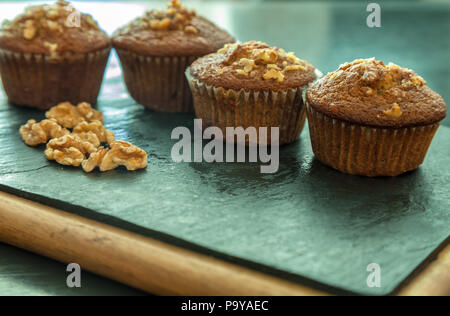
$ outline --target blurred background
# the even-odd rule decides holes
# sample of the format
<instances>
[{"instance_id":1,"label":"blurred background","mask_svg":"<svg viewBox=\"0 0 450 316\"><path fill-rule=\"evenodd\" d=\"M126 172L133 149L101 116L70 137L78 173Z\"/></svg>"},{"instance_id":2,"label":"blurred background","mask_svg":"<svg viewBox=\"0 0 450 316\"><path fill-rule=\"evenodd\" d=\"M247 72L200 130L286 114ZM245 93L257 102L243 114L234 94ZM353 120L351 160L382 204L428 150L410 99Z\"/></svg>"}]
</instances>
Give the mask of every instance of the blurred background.
<instances>
[{"instance_id":1,"label":"blurred background","mask_svg":"<svg viewBox=\"0 0 450 316\"><path fill-rule=\"evenodd\" d=\"M425 79L430 87L443 96L447 103L450 99L450 0L406 0L376 1L381 8L381 27L367 27L366 19L370 13L367 9L368 4L375 1L363 1L318 0L314 1L244 0L223 1L207 0L186 0L182 2L227 30L241 41L260 40L296 53L297 56L310 62L325 73L335 70L341 63L359 58L375 57L386 62L391 62L413 69ZM83 282L84 287L83 291L69 291L65 285L65 266L5 245L0 245L0 294L35 294L135 294L136 292L110 281L88 274ZM113 31L149 9L166 7L167 1L73 1L73 5L81 11L92 14L106 32L112 35ZM4 19L12 19L28 5L42 3L42 1L0 1L0 22ZM106 77L119 77L121 72L114 54L107 72ZM108 91L103 91L102 97L108 97ZM450 121L448 117L444 124L450 127Z\"/></svg>"}]
</instances>

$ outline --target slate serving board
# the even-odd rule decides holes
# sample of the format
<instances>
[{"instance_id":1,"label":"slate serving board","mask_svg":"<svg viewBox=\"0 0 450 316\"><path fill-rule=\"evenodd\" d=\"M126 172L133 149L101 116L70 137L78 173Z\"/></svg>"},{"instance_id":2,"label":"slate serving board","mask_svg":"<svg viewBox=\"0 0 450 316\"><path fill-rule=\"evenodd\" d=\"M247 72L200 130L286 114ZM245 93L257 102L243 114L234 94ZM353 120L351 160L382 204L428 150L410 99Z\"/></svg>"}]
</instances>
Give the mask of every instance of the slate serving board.
<instances>
[{"instance_id":1,"label":"slate serving board","mask_svg":"<svg viewBox=\"0 0 450 316\"><path fill-rule=\"evenodd\" d=\"M324 166L313 157L307 127L298 142L280 148L280 168L276 174L260 174L260 163L174 163L171 158L171 150L176 141L170 138L174 127L185 126L193 130L193 114L161 114L144 109L129 99L119 75L106 80L98 107L104 112L107 127L115 132L117 138L130 141L150 152L148 170L129 172L120 169L105 173L95 172L86 175L80 169L62 166L46 160L42 148L31 148L23 144L18 133L19 126L31 118L43 119L43 112L10 105L3 97L0 106L0 189L36 201L149 236L288 279L337 293L388 294L395 290L405 278L448 240L450 223L449 209L450 205L450 148L449 144L450 128L444 126L440 128L424 165L418 170L396 178L380 178L374 179L345 175ZM370 288L366 285L367 267L370 262L380 264L382 271L382 287ZM115 57L109 67L118 67Z\"/></svg>"}]
</instances>

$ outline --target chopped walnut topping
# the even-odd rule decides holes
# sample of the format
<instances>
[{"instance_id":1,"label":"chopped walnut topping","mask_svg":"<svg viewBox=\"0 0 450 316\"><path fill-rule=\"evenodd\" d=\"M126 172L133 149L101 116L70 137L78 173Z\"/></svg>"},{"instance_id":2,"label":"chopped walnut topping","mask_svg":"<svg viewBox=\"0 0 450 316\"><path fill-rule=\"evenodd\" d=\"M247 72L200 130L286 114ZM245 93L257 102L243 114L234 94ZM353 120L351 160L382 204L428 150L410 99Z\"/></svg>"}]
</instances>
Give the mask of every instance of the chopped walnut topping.
<instances>
[{"instance_id":1,"label":"chopped walnut topping","mask_svg":"<svg viewBox=\"0 0 450 316\"><path fill-rule=\"evenodd\" d=\"M150 26L153 30L154 29L160 30L169 28L170 24L171 24L171 20L169 18L165 18L161 20L156 19L152 20L150 20Z\"/></svg>"},{"instance_id":2,"label":"chopped walnut topping","mask_svg":"<svg viewBox=\"0 0 450 316\"><path fill-rule=\"evenodd\" d=\"M268 46L266 43L253 41L252 42L242 43L227 44L222 48L217 53L225 55L222 64L223 67L232 67L238 75L255 77L258 73L265 80L273 79L283 83L285 77L289 75L288 72L305 71L312 66L294 56L293 53L287 53L282 49Z\"/></svg>"},{"instance_id":3,"label":"chopped walnut topping","mask_svg":"<svg viewBox=\"0 0 450 316\"><path fill-rule=\"evenodd\" d=\"M32 146L36 146L41 144L45 144L49 139L56 138L69 134L69 131L66 129L61 127L55 120L51 119L49 120L44 120L38 123L34 120L29 120L26 125L20 126L20 134L23 140L27 145Z\"/></svg>"},{"instance_id":4,"label":"chopped walnut topping","mask_svg":"<svg viewBox=\"0 0 450 316\"><path fill-rule=\"evenodd\" d=\"M154 30L176 30L183 31L190 34L198 34L198 29L194 27L191 23L196 14L193 10L188 10L177 0L171 0L166 10L154 10L146 12L145 16L137 19L130 24L140 27L149 27ZM124 32L128 32L133 28L126 28Z\"/></svg>"},{"instance_id":5,"label":"chopped walnut topping","mask_svg":"<svg viewBox=\"0 0 450 316\"><path fill-rule=\"evenodd\" d=\"M84 162L82 167L87 172L94 170L98 166L101 171L106 171L114 169L120 166L125 166L129 171L146 168L147 166L147 153L143 150L125 141L116 141L111 144L111 149L106 149L101 147Z\"/></svg>"},{"instance_id":6,"label":"chopped walnut topping","mask_svg":"<svg viewBox=\"0 0 450 316\"><path fill-rule=\"evenodd\" d=\"M23 37L26 39L30 40L34 38L36 34L37 30L34 24L33 20L27 20L25 23L25 27L23 31Z\"/></svg>"},{"instance_id":7,"label":"chopped walnut topping","mask_svg":"<svg viewBox=\"0 0 450 316\"><path fill-rule=\"evenodd\" d=\"M239 75L247 76L250 74L242 69L236 69L236 73Z\"/></svg>"},{"instance_id":8,"label":"chopped walnut topping","mask_svg":"<svg viewBox=\"0 0 450 316\"><path fill-rule=\"evenodd\" d=\"M395 118L398 118L402 115L402 111L400 107L397 103L393 103L391 108L387 110L383 110L383 114L384 114L387 116Z\"/></svg>"},{"instance_id":9,"label":"chopped walnut topping","mask_svg":"<svg viewBox=\"0 0 450 316\"><path fill-rule=\"evenodd\" d=\"M364 92L364 93L366 96L370 96L374 94L374 90L373 89L369 87L365 87Z\"/></svg>"},{"instance_id":10,"label":"chopped walnut topping","mask_svg":"<svg viewBox=\"0 0 450 316\"><path fill-rule=\"evenodd\" d=\"M279 71L273 69L269 69L263 76L264 80L275 79L279 82L282 82L284 79L284 75Z\"/></svg>"},{"instance_id":11,"label":"chopped walnut topping","mask_svg":"<svg viewBox=\"0 0 450 316\"><path fill-rule=\"evenodd\" d=\"M49 141L47 148L44 153L48 160L54 160L60 164L65 165L76 166L80 166L85 158L86 154L95 152L97 151L96 147L89 142L83 141L76 136L72 135L66 135L59 138L55 138Z\"/></svg>"},{"instance_id":12,"label":"chopped walnut topping","mask_svg":"<svg viewBox=\"0 0 450 316\"><path fill-rule=\"evenodd\" d=\"M189 25L185 27L184 30L187 33L197 34L198 33L198 29L191 25Z\"/></svg>"},{"instance_id":13,"label":"chopped walnut topping","mask_svg":"<svg viewBox=\"0 0 450 316\"><path fill-rule=\"evenodd\" d=\"M297 70L301 71L305 71L307 69L304 66L300 65L289 65L291 66L286 66L284 69L284 71L297 71Z\"/></svg>"},{"instance_id":14,"label":"chopped walnut topping","mask_svg":"<svg viewBox=\"0 0 450 316\"><path fill-rule=\"evenodd\" d=\"M50 55L51 57L55 57L59 54L57 52L58 44L54 43L51 43L46 41L45 43L44 41L44 46L46 46L49 50Z\"/></svg>"},{"instance_id":15,"label":"chopped walnut topping","mask_svg":"<svg viewBox=\"0 0 450 316\"><path fill-rule=\"evenodd\" d=\"M242 58L239 60L239 64L243 66L243 71L247 73L251 72L254 69L255 65L255 61L247 58Z\"/></svg>"},{"instance_id":16,"label":"chopped walnut topping","mask_svg":"<svg viewBox=\"0 0 450 316\"><path fill-rule=\"evenodd\" d=\"M279 68L277 64L267 64L267 69L271 69L280 70L280 66ZM285 69L286 71L286 68Z\"/></svg>"},{"instance_id":17,"label":"chopped walnut topping","mask_svg":"<svg viewBox=\"0 0 450 316\"><path fill-rule=\"evenodd\" d=\"M360 59L341 65L337 71L330 73L327 77L332 80L338 77L344 73L346 73L346 78L357 78L360 82L359 88L368 96L373 94L375 90L378 95L382 95L388 93L398 97L398 100L405 96L403 91L424 86L426 82L412 70L404 68L392 63L385 65L382 61L378 61L373 58L368 59ZM395 110L393 115L401 116L401 111ZM400 91L403 95L399 95Z\"/></svg>"},{"instance_id":18,"label":"chopped walnut topping","mask_svg":"<svg viewBox=\"0 0 450 316\"><path fill-rule=\"evenodd\" d=\"M50 8L49 10L48 8L46 14L47 18L52 20L57 19L60 15L59 10L58 10L55 8Z\"/></svg>"},{"instance_id":19,"label":"chopped walnut topping","mask_svg":"<svg viewBox=\"0 0 450 316\"><path fill-rule=\"evenodd\" d=\"M38 37L44 41L53 40L57 35L66 31L68 27L66 24L68 18L74 11L69 9L69 3L64 1L58 1L54 4L50 5L39 5L26 8L24 14L19 15L12 21L8 21L2 25L2 29L8 31L9 36L20 36L29 41L36 39ZM97 23L88 15L80 13L80 28L84 31L99 30ZM58 46L49 52L54 56L57 56Z\"/></svg>"},{"instance_id":20,"label":"chopped walnut topping","mask_svg":"<svg viewBox=\"0 0 450 316\"><path fill-rule=\"evenodd\" d=\"M98 147L101 142L110 144L115 141L114 134L110 131L105 128L100 121L94 121L89 123L87 122L82 122L76 126L73 130L72 134L76 134L83 140L89 141Z\"/></svg>"},{"instance_id":21,"label":"chopped walnut topping","mask_svg":"<svg viewBox=\"0 0 450 316\"><path fill-rule=\"evenodd\" d=\"M229 50L233 47L235 47L239 44L227 43L229 44L225 44L224 47L218 50L218 53L223 54L225 54L229 52Z\"/></svg>"},{"instance_id":22,"label":"chopped walnut topping","mask_svg":"<svg viewBox=\"0 0 450 316\"><path fill-rule=\"evenodd\" d=\"M62 27L56 22L51 20L47 20L49 21L46 21L47 27L48 29L56 31L62 31Z\"/></svg>"},{"instance_id":23,"label":"chopped walnut topping","mask_svg":"<svg viewBox=\"0 0 450 316\"><path fill-rule=\"evenodd\" d=\"M90 104L84 102L79 104L75 108L75 106L68 102L63 102L52 108L46 113L46 117L55 119L58 123L64 127L69 128L73 128L80 123L84 121L90 122L97 121L104 122L103 116L101 112L93 109Z\"/></svg>"},{"instance_id":24,"label":"chopped walnut topping","mask_svg":"<svg viewBox=\"0 0 450 316\"><path fill-rule=\"evenodd\" d=\"M266 64L271 64L275 63L278 59L278 55L275 49L262 49L258 50L255 50L255 54L256 60L260 60L264 62Z\"/></svg>"},{"instance_id":25,"label":"chopped walnut topping","mask_svg":"<svg viewBox=\"0 0 450 316\"><path fill-rule=\"evenodd\" d=\"M420 86L418 87L426 85L426 81L420 76L416 75L417 76L412 76L410 79L410 81L416 86Z\"/></svg>"}]
</instances>

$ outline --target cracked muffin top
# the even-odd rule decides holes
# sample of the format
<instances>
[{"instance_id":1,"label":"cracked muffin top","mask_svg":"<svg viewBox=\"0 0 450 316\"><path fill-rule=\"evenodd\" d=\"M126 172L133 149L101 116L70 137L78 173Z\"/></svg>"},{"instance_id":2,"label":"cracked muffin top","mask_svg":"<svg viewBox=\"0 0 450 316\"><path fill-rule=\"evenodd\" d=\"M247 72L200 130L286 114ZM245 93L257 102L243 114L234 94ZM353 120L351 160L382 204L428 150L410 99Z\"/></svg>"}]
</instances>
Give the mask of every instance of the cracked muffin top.
<instances>
[{"instance_id":1,"label":"cracked muffin top","mask_svg":"<svg viewBox=\"0 0 450 316\"><path fill-rule=\"evenodd\" d=\"M328 74L314 83L307 89L306 98L311 107L324 114L338 119L370 126L385 127L401 127L426 125L439 122L446 117L446 104L442 97L427 86L424 79L411 70L391 63L386 65L381 61L371 59L360 59L342 65L335 71Z\"/></svg>"},{"instance_id":2,"label":"cracked muffin top","mask_svg":"<svg viewBox=\"0 0 450 316\"><path fill-rule=\"evenodd\" d=\"M262 42L253 41L244 43L228 44L216 52L200 58L193 63L190 68L190 74L195 78L211 86L220 87L237 90L241 89L248 90L267 90L278 91L301 87L316 79L316 75L315 68L307 62L298 58L292 53L287 53L282 49L276 47L272 47Z\"/></svg>"},{"instance_id":3,"label":"cracked muffin top","mask_svg":"<svg viewBox=\"0 0 450 316\"><path fill-rule=\"evenodd\" d=\"M146 12L145 15L134 20L128 24L118 29L113 35L112 40L114 47L132 51L142 55L153 56L202 56L215 51L227 43L235 42L235 40L231 35L203 17L199 16L192 10L187 9L177 0L172 0L166 10L154 10Z\"/></svg>"},{"instance_id":4,"label":"cracked muffin top","mask_svg":"<svg viewBox=\"0 0 450 316\"><path fill-rule=\"evenodd\" d=\"M54 57L57 57L66 53L87 53L108 47L110 43L108 36L102 31L90 15L84 14L77 11L67 2L61 0L51 5L45 5L31 6L26 8L25 12L11 21L5 20L0 29L0 48L9 50L15 52L24 53L41 54Z\"/></svg>"}]
</instances>

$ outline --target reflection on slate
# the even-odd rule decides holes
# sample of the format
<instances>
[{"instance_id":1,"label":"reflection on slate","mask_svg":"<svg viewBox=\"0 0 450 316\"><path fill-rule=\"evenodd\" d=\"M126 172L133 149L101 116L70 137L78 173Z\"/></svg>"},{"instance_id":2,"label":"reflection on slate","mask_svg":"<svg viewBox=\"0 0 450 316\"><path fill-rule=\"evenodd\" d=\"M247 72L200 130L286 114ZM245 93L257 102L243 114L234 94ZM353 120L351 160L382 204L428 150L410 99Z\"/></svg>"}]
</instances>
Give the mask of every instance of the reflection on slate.
<instances>
[{"instance_id":1,"label":"reflection on slate","mask_svg":"<svg viewBox=\"0 0 450 316\"><path fill-rule=\"evenodd\" d=\"M186 126L193 130L193 115L160 114L145 110L128 98L113 100L101 100L99 107L105 114L107 128L113 130L119 139L126 139L150 152L148 170L130 172L120 169L105 173L95 172L87 175L80 169L65 167L45 160L42 148L30 148L23 144L18 133L18 127L30 118L43 119L43 113L33 110L15 107L2 100L0 107L0 184L2 189L34 200L193 249L295 281L305 282L314 286L324 285L342 290L365 294L386 294L391 292L447 238L449 233L450 181L448 139L450 135L450 127L441 127L424 166L417 171L395 178L374 179L345 175L324 166L313 157L307 129L303 133L300 141L280 149L280 170L275 174L260 174L260 163L174 163L171 159L171 149L176 140L171 140L171 131L178 126ZM370 288L366 286L367 266L371 263L378 263L382 269L382 288ZM117 85L116 80L105 83Z\"/></svg>"}]
</instances>

